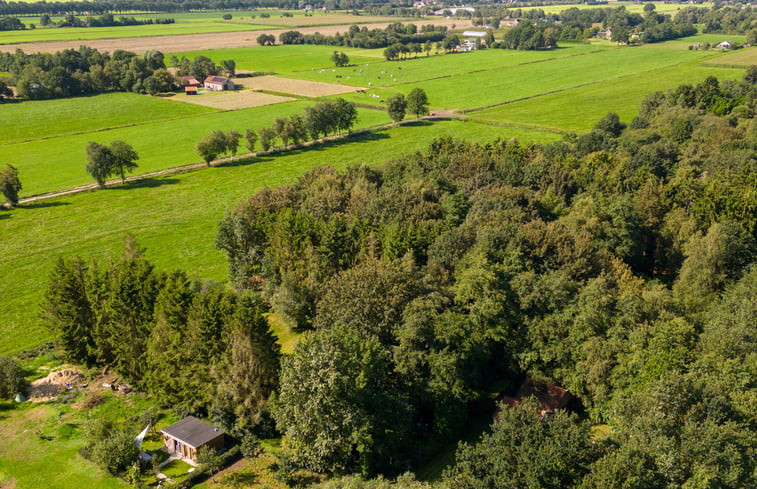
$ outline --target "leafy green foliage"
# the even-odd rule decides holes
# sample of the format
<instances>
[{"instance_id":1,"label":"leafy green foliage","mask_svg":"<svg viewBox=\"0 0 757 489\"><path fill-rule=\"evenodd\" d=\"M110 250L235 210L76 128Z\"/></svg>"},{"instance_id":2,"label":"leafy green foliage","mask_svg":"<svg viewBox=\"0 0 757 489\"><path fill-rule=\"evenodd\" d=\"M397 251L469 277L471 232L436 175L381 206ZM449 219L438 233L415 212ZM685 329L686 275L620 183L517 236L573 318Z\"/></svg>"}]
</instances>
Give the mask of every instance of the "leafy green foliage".
<instances>
[{"instance_id":1,"label":"leafy green foliage","mask_svg":"<svg viewBox=\"0 0 757 489\"><path fill-rule=\"evenodd\" d=\"M324 167L304 174L292 186L262 191L243 203L222 222L216 245L227 253L234 287L258 291L290 326L308 331L282 369L280 396L273 411L291 461L315 471L371 473L397 471L397 446L403 446L402 458L412 464L426 442L455 438L477 400L486 399L492 385L514 383L527 374L563 385L579 399L589 419L614 426L611 441L593 447L585 423L563 413L542 420L530 407L507 411L480 445L461 449L457 466L449 470L447 483L467 487L598 487L625 477L629 487L689 487L705 481L724 487L753 486L752 443L753 393L750 339L753 311L747 290L753 290L756 224L754 216L755 143L749 109L732 118L716 115L722 108L755 105L753 81L737 83L712 81L648 98L631 127L610 113L588 134L541 146L501 140L484 145L439 138L425 150L390 162L382 168L353 167L342 173Z\"/></svg>"},{"instance_id":2,"label":"leafy green foliage","mask_svg":"<svg viewBox=\"0 0 757 489\"><path fill-rule=\"evenodd\" d=\"M400 93L401 94L396 94L388 99L386 103L387 105L387 111L390 117L395 123L400 121L404 119L407 107L407 102L404 95Z\"/></svg>"},{"instance_id":3,"label":"leafy green foliage","mask_svg":"<svg viewBox=\"0 0 757 489\"><path fill-rule=\"evenodd\" d=\"M593 458L596 448L590 443L588 423L579 422L576 415L561 411L546 417L540 415L537 405L527 402L514 408L506 408L500 411L500 417L492 426L492 432L486 435L475 445L461 445L457 453L455 466L445 473L444 480L450 489L483 488L493 489L508 488L561 488L574 486L582 477Z\"/></svg>"},{"instance_id":4,"label":"leafy green foliage","mask_svg":"<svg viewBox=\"0 0 757 489\"><path fill-rule=\"evenodd\" d=\"M19 199L19 193L22 189L22 185L18 177L18 170L10 164L6 164L4 168L0 172L0 191L6 199L11 205L17 204Z\"/></svg>"},{"instance_id":5,"label":"leafy green foliage","mask_svg":"<svg viewBox=\"0 0 757 489\"><path fill-rule=\"evenodd\" d=\"M19 393L23 393L26 383L23 371L17 361L10 357L4 356L0 356L0 399L8 399L12 398Z\"/></svg>"}]
</instances>

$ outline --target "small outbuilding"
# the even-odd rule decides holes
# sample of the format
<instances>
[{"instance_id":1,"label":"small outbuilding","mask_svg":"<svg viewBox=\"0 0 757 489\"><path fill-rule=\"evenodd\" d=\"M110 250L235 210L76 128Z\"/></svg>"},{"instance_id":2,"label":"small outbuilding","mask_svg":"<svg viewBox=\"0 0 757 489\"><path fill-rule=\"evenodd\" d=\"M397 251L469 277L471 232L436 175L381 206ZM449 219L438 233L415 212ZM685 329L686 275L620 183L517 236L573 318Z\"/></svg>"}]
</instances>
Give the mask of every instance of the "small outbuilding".
<instances>
[{"instance_id":1,"label":"small outbuilding","mask_svg":"<svg viewBox=\"0 0 757 489\"><path fill-rule=\"evenodd\" d=\"M533 397L539 405L539 412L542 417L550 414L554 414L558 409L565 409L573 396L565 389L561 387L543 382L536 381L531 378L527 378L514 397L503 395L497 399L498 406L495 416L495 420L498 420L501 411L500 406L512 408L520 404L522 400L529 397Z\"/></svg>"},{"instance_id":2,"label":"small outbuilding","mask_svg":"<svg viewBox=\"0 0 757 489\"><path fill-rule=\"evenodd\" d=\"M185 94L190 95L196 95L198 94L198 90L197 87L193 86L186 86L185 89Z\"/></svg>"},{"instance_id":3,"label":"small outbuilding","mask_svg":"<svg viewBox=\"0 0 757 489\"><path fill-rule=\"evenodd\" d=\"M213 91L217 91L234 90L235 86L233 82L227 78L223 77L215 76L208 76L204 82L204 87L209 90Z\"/></svg>"},{"instance_id":4,"label":"small outbuilding","mask_svg":"<svg viewBox=\"0 0 757 489\"><path fill-rule=\"evenodd\" d=\"M198 449L205 447L209 447L218 451L224 448L224 432L218 428L208 423L204 422L193 416L188 416L180 421L161 430L165 450L169 453L174 454L186 459L197 462Z\"/></svg>"}]
</instances>

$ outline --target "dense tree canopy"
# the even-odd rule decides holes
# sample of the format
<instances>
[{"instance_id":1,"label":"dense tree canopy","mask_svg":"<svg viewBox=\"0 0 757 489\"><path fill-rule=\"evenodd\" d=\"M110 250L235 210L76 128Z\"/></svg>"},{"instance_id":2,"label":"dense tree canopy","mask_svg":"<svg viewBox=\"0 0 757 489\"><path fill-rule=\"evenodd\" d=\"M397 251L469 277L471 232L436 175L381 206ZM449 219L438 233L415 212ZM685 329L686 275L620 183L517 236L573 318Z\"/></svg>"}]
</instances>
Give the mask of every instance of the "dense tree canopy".
<instances>
[{"instance_id":1,"label":"dense tree canopy","mask_svg":"<svg viewBox=\"0 0 757 489\"><path fill-rule=\"evenodd\" d=\"M509 411L478 444L462 447L446 482L463 487L605 487L621 481L628 487L749 487L755 485L754 433L754 290L757 225L754 68L738 83L710 78L697 85L649 95L629 125L611 112L586 134L545 145L521 145L516 140L477 144L444 138L434 141L425 152L408 155L379 168L353 167L343 172L322 167L303 174L294 185L261 191L245 201L221 223L216 245L227 253L234 287L258 291L283 321L306 333L292 355L283 363L280 394L274 412L290 459L317 471L397 474L425 457L427 444L456 438L471 411L488 400L492 388L513 393L525 374L558 383L575 395L585 420L562 413L543 419L527 408ZM585 421L608 424L608 440L592 444Z\"/></svg>"}]
</instances>

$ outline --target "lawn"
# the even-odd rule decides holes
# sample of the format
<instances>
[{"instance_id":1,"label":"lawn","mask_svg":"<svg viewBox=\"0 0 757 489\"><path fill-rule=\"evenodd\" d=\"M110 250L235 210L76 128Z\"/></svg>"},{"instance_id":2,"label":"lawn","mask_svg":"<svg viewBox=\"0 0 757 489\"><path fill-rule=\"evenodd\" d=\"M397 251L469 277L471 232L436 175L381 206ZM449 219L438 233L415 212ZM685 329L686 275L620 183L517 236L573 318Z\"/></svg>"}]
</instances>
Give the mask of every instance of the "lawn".
<instances>
[{"instance_id":1,"label":"lawn","mask_svg":"<svg viewBox=\"0 0 757 489\"><path fill-rule=\"evenodd\" d=\"M83 443L81 425L83 421L67 405L25 403L20 407L0 406L3 419L0 423L0 436L4 442L0 444L0 486L19 489L72 489L86 487L93 487L105 489L126 488L130 486L118 479L112 477L100 470L91 462L81 457L77 451Z\"/></svg>"},{"instance_id":2,"label":"lawn","mask_svg":"<svg viewBox=\"0 0 757 489\"><path fill-rule=\"evenodd\" d=\"M107 145L115 140L122 140L132 145L140 157L136 174L149 172L202 161L194 151L195 143L214 129L226 131L233 129L243 134L246 128L259 129L272 124L274 119L300 113L313 102L297 101L247 109L219 112L208 112L198 116L176 120L160 121L78 134L0 146L0 160L18 167L23 186L22 196L31 195L91 183L92 179L85 170L86 160L85 147L90 140ZM366 127L388 122L389 118L385 112L365 109L359 109L358 127ZM182 102L162 101L169 104L175 104L178 110L196 107Z\"/></svg>"},{"instance_id":3,"label":"lawn","mask_svg":"<svg viewBox=\"0 0 757 489\"><path fill-rule=\"evenodd\" d=\"M111 93L106 94L65 99L46 100L4 104L2 110L4 127L0 135L0 145L15 142L95 131L111 128L175 119L214 112L213 109L191 105L179 104L161 98L145 96L132 93Z\"/></svg>"},{"instance_id":4,"label":"lawn","mask_svg":"<svg viewBox=\"0 0 757 489\"><path fill-rule=\"evenodd\" d=\"M172 480L177 483L183 481L187 477L189 473L194 467L183 461L179 460L173 460L161 468L160 471L162 473Z\"/></svg>"},{"instance_id":5,"label":"lawn","mask_svg":"<svg viewBox=\"0 0 757 489\"><path fill-rule=\"evenodd\" d=\"M498 123L508 123L519 126L530 126L558 130L589 131L601 117L612 111L618 113L622 120L628 122L636 115L641 102L649 93L659 90L665 90L676 87L684 80L688 83L695 84L712 75L722 80L729 79L739 79L743 77L743 70L722 69L700 65L686 64L649 71L641 75L634 74L616 79L545 95L480 111L470 112L468 116L477 120Z\"/></svg>"},{"instance_id":6,"label":"lawn","mask_svg":"<svg viewBox=\"0 0 757 489\"><path fill-rule=\"evenodd\" d=\"M329 164L341 169L354 164L378 164L400 155L424 149L433 137L448 136L486 141L514 137L526 140L549 141L557 137L552 134L480 125L472 122L442 121L396 128L280 155L256 159L250 162L144 181L126 186L45 201L0 213L3 238L0 242L0 276L14 278L0 289L0 335L7 339L0 343L0 354L15 353L50 339L50 332L43 327L38 314L48 275L58 256L82 256L86 260L119 252L126 233L132 233L147 250L147 256L162 270L184 269L195 279L226 280L227 272L225 257L213 245L219 221L243 198L262 188L291 183L306 169Z\"/></svg>"}]
</instances>

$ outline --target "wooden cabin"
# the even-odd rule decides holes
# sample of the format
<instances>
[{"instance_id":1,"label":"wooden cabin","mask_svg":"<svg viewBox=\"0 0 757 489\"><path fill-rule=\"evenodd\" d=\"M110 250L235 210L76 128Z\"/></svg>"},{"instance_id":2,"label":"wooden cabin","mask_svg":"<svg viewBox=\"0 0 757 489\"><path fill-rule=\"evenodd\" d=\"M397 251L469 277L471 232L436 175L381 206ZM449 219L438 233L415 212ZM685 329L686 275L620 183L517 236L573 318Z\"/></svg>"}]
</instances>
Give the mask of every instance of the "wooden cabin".
<instances>
[{"instance_id":1,"label":"wooden cabin","mask_svg":"<svg viewBox=\"0 0 757 489\"><path fill-rule=\"evenodd\" d=\"M165 450L169 453L174 454L186 459L196 462L199 448L210 447L218 451L224 447L224 432L218 428L212 425L202 421L193 416L188 416L180 421L161 430Z\"/></svg>"}]
</instances>

